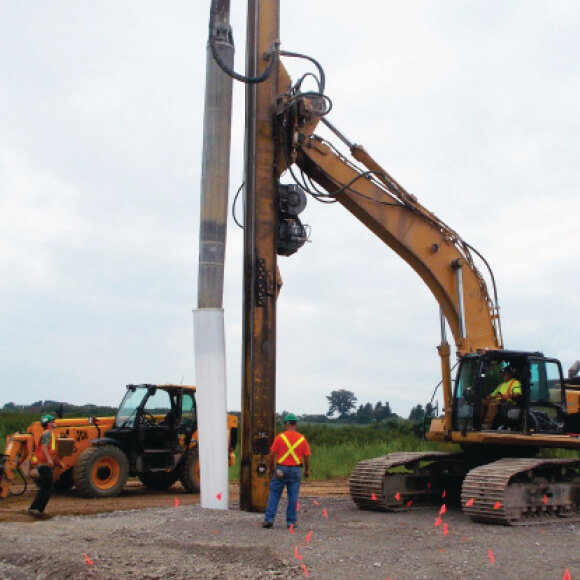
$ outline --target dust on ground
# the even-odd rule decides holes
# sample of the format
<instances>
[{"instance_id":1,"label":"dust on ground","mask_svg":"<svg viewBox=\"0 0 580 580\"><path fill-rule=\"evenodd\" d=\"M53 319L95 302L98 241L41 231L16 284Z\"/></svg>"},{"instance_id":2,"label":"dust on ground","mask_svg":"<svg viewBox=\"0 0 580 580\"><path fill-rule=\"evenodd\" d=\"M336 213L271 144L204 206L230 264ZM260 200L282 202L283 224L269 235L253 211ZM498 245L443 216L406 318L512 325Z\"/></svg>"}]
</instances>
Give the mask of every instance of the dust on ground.
<instances>
[{"instance_id":1,"label":"dust on ground","mask_svg":"<svg viewBox=\"0 0 580 580\"><path fill-rule=\"evenodd\" d=\"M37 522L23 513L35 490L29 490L19 498L12 497L0 501L0 578L14 580L59 578L68 579L201 579L280 578L404 580L505 579L561 580L568 569L571 579L580 579L580 525L565 520L526 527L507 527L476 524L467 519L459 508L447 507L440 525L434 526L441 507L415 508L403 512L387 513L358 510L348 496L348 485L346 479L332 482L306 482L301 491L298 528L291 530L286 529L284 514L285 503L282 499L274 529L261 529L262 514L239 511L236 485L231 487L229 510L206 510L199 507L199 497L186 494L179 488L153 493L137 485L127 487L122 496L108 500L89 500L77 497L73 492L53 496L49 505L53 518Z\"/></svg>"}]
</instances>

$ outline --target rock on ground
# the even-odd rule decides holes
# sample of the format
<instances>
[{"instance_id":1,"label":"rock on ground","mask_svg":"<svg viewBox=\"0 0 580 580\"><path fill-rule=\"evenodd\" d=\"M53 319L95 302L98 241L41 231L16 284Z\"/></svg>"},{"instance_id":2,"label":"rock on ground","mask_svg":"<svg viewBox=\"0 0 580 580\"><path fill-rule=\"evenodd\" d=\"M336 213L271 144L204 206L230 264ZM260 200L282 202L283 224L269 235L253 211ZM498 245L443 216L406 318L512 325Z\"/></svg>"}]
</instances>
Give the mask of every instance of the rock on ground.
<instances>
[{"instance_id":1,"label":"rock on ground","mask_svg":"<svg viewBox=\"0 0 580 580\"><path fill-rule=\"evenodd\" d=\"M471 523L459 509L448 508L441 525L433 526L439 512L437 507L390 513L360 511L349 499L321 498L301 498L298 527L292 533L286 528L284 516L285 504L281 503L275 528L261 529L262 515L239 511L235 506L227 511L204 510L198 505L113 512L87 516L56 516L46 521L0 523L0 579L21 580L58 578L63 579L229 579L260 578L291 579L308 577L313 579L402 580L506 579L561 580L568 568L571 579L580 579L580 525L564 521L527 527L500 527Z\"/></svg>"}]
</instances>

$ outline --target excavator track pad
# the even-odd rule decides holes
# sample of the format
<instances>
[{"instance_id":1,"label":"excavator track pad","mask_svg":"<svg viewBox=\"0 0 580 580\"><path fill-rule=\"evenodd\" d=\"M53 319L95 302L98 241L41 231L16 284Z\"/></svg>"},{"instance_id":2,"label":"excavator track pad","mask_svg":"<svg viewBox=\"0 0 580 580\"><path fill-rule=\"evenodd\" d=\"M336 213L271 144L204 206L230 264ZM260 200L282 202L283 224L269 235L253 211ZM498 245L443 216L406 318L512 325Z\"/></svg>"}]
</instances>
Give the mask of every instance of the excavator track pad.
<instances>
[{"instance_id":1,"label":"excavator track pad","mask_svg":"<svg viewBox=\"0 0 580 580\"><path fill-rule=\"evenodd\" d=\"M565 520L580 521L578 506L580 502L580 459L505 458L472 469L467 475L463 483L461 498L464 512L474 521L493 524L514 525L543 524Z\"/></svg>"},{"instance_id":2,"label":"excavator track pad","mask_svg":"<svg viewBox=\"0 0 580 580\"><path fill-rule=\"evenodd\" d=\"M353 471L350 478L350 494L354 502L362 509L389 511L406 509L426 501L438 501L443 497L458 498L461 484L467 470L462 453L430 452L399 452L360 462Z\"/></svg>"}]
</instances>

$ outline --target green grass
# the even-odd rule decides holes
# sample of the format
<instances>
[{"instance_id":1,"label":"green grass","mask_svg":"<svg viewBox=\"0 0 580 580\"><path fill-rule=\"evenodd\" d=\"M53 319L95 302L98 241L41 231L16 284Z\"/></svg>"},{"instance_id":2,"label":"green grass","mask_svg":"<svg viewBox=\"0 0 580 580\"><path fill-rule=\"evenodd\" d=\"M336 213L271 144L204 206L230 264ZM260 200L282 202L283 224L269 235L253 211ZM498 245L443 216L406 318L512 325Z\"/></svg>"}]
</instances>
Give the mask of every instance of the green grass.
<instances>
[{"instance_id":1,"label":"green grass","mask_svg":"<svg viewBox=\"0 0 580 580\"><path fill-rule=\"evenodd\" d=\"M24 433L29 425L38 419L37 414L28 413L12 412L0 411L0 453L3 453L5 448L6 438L9 435L18 432Z\"/></svg>"},{"instance_id":2,"label":"green grass","mask_svg":"<svg viewBox=\"0 0 580 580\"><path fill-rule=\"evenodd\" d=\"M334 446L312 446L311 469L312 479L325 479L349 475L357 464L361 461L400 451L423 451L432 450L455 451L459 450L456 446L433 443L410 436L400 435L395 437L386 444L382 442L361 444L351 443L345 443Z\"/></svg>"},{"instance_id":3,"label":"green grass","mask_svg":"<svg viewBox=\"0 0 580 580\"><path fill-rule=\"evenodd\" d=\"M454 445L429 442L410 435L395 434L388 436L388 440L366 441L366 436L361 436L362 442L344 442L342 436L336 437L337 441L334 445L326 443L321 445L314 443L310 443L311 451L311 478L320 480L350 475L355 466L361 461L399 451L425 451L430 450L457 451L458 447ZM240 479L240 450L239 445L236 449L236 464L229 468L229 481ZM354 427L358 430L364 430L366 427ZM332 427L333 432L340 428ZM351 427L342 427L348 431Z\"/></svg>"}]
</instances>

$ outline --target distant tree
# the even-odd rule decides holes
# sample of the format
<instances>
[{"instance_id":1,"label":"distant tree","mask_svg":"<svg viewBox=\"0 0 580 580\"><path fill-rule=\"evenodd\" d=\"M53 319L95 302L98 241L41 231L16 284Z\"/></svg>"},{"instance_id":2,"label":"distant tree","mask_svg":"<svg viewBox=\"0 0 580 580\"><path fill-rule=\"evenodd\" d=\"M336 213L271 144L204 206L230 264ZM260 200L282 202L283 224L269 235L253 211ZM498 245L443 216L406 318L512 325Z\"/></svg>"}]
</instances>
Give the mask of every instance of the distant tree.
<instances>
[{"instance_id":1,"label":"distant tree","mask_svg":"<svg viewBox=\"0 0 580 580\"><path fill-rule=\"evenodd\" d=\"M17 410L17 408L14 402L9 402L4 404L3 409L7 411L13 411Z\"/></svg>"},{"instance_id":2,"label":"distant tree","mask_svg":"<svg viewBox=\"0 0 580 580\"><path fill-rule=\"evenodd\" d=\"M389 402L385 402L384 406L379 400L375 405L373 412L373 418L378 422L388 419L394 416L394 414L391 409Z\"/></svg>"},{"instance_id":3,"label":"distant tree","mask_svg":"<svg viewBox=\"0 0 580 580\"><path fill-rule=\"evenodd\" d=\"M412 408L409 416L409 420L416 421L421 421L424 419L425 415L425 411L422 406L423 405L418 404Z\"/></svg>"},{"instance_id":4,"label":"distant tree","mask_svg":"<svg viewBox=\"0 0 580 580\"><path fill-rule=\"evenodd\" d=\"M349 415L356 406L357 398L354 393L345 389L341 389L333 391L326 397L329 403L329 409L326 415L330 417L337 413L339 414L339 417L343 418Z\"/></svg>"},{"instance_id":5,"label":"distant tree","mask_svg":"<svg viewBox=\"0 0 580 580\"><path fill-rule=\"evenodd\" d=\"M371 422L373 417L373 407L371 403L367 403L364 405L360 405L356 413L356 418L357 422L362 424L366 424Z\"/></svg>"}]
</instances>

